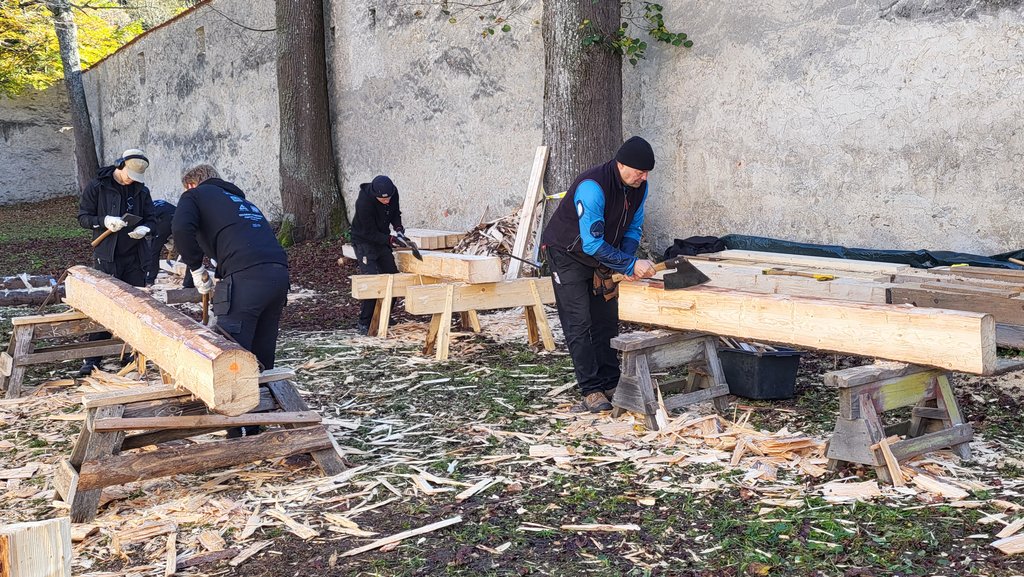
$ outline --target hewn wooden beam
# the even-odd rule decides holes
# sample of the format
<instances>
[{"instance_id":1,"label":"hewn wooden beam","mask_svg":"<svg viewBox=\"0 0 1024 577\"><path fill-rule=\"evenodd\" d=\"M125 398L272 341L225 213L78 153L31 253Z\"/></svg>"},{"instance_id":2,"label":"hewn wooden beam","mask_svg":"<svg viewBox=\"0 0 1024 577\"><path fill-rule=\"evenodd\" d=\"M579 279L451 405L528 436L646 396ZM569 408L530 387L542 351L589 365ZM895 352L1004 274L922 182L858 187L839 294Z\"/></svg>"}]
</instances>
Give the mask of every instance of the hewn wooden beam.
<instances>
[{"instance_id":1,"label":"hewn wooden beam","mask_svg":"<svg viewBox=\"0 0 1024 577\"><path fill-rule=\"evenodd\" d=\"M694 259L691 263L711 279L708 285L767 294L781 294L883 304L887 302L888 289L894 285L856 276L844 277L840 271L833 271L838 276L835 280L823 282L800 276L766 275L761 272L766 267L743 263L706 261Z\"/></svg>"},{"instance_id":2,"label":"hewn wooden beam","mask_svg":"<svg viewBox=\"0 0 1024 577\"><path fill-rule=\"evenodd\" d=\"M495 256L484 256L422 251L423 261L416 259L411 252L402 251L394 253L399 272L417 274L468 283L493 283L503 280L500 258Z\"/></svg>"},{"instance_id":3,"label":"hewn wooden beam","mask_svg":"<svg viewBox=\"0 0 1024 577\"><path fill-rule=\"evenodd\" d=\"M448 249L453 247L467 234L464 232L424 229L407 228L405 231L405 236L415 243L420 250L425 250Z\"/></svg>"},{"instance_id":4,"label":"hewn wooden beam","mask_svg":"<svg viewBox=\"0 0 1024 577\"><path fill-rule=\"evenodd\" d=\"M70 268L66 281L67 303L97 321L171 375L177 386L186 388L207 404L212 411L229 416L240 415L254 408L259 402L258 381L259 373L258 362L253 354L174 309L153 299L149 294L103 273L81 266Z\"/></svg>"},{"instance_id":5,"label":"hewn wooden beam","mask_svg":"<svg viewBox=\"0 0 1024 577\"><path fill-rule=\"evenodd\" d=\"M971 289L964 287L942 287L908 284L894 286L890 292L891 302L895 304L912 304L916 306L977 312L991 314L997 322L1009 325L1024 325L1024 298L1017 297L1016 293L981 287Z\"/></svg>"},{"instance_id":6,"label":"hewn wooden beam","mask_svg":"<svg viewBox=\"0 0 1024 577\"><path fill-rule=\"evenodd\" d=\"M722 252L702 254L701 257L734 261L753 262L778 265L800 266L842 271L851 271L886 274L895 274L911 268L910 265L882 262L788 254L746 250L726 250Z\"/></svg>"},{"instance_id":7,"label":"hewn wooden beam","mask_svg":"<svg viewBox=\"0 0 1024 577\"><path fill-rule=\"evenodd\" d=\"M13 524L0 527L0 577L71 577L71 531L70 520L66 517L41 521Z\"/></svg>"},{"instance_id":8,"label":"hewn wooden beam","mask_svg":"<svg viewBox=\"0 0 1024 577\"><path fill-rule=\"evenodd\" d=\"M524 278L510 281L482 284L454 284L452 311L457 312L476 310L486 310L535 305L535 299L530 284L535 281L542 304L554 304L554 291L549 276L539 278ZM446 285L407 286L405 298L406 309L411 314L435 314L444 312L446 296Z\"/></svg>"},{"instance_id":9,"label":"hewn wooden beam","mask_svg":"<svg viewBox=\"0 0 1024 577\"><path fill-rule=\"evenodd\" d=\"M814 299L776 295L765 295L704 286L683 290L667 291L657 282L623 282L620 286L619 319L681 330L693 330L739 338L759 340L906 362L977 374L991 374L996 368L995 322L990 314Z\"/></svg>"},{"instance_id":10,"label":"hewn wooden beam","mask_svg":"<svg viewBox=\"0 0 1024 577\"><path fill-rule=\"evenodd\" d=\"M438 279L431 277L415 274L400 273L392 275L385 274L371 275L354 275L350 276L353 298L361 300L384 298L386 292L388 277L393 277L392 297L406 297L407 287L439 283Z\"/></svg>"}]
</instances>

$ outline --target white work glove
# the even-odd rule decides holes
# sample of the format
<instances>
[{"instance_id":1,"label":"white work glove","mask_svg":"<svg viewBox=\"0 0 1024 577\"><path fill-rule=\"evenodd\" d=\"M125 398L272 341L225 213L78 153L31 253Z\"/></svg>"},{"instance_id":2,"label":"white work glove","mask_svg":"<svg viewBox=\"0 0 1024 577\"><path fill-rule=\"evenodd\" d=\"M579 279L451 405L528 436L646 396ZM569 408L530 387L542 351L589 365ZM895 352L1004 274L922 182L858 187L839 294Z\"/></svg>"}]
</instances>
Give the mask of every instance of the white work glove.
<instances>
[{"instance_id":1,"label":"white work glove","mask_svg":"<svg viewBox=\"0 0 1024 577\"><path fill-rule=\"evenodd\" d=\"M210 293L213 288L213 281L212 277L204 266L200 266L198 269L191 271L191 273L195 287L200 294L203 295Z\"/></svg>"},{"instance_id":2,"label":"white work glove","mask_svg":"<svg viewBox=\"0 0 1024 577\"><path fill-rule=\"evenodd\" d=\"M123 228L127 226L127 222L121 218L116 216L111 215L107 215L104 219L104 226L110 231L115 233L119 231Z\"/></svg>"},{"instance_id":3,"label":"white work glove","mask_svg":"<svg viewBox=\"0 0 1024 577\"><path fill-rule=\"evenodd\" d=\"M127 235L133 239L138 240L144 238L150 232L150 228L145 226L138 226L134 229Z\"/></svg>"}]
</instances>

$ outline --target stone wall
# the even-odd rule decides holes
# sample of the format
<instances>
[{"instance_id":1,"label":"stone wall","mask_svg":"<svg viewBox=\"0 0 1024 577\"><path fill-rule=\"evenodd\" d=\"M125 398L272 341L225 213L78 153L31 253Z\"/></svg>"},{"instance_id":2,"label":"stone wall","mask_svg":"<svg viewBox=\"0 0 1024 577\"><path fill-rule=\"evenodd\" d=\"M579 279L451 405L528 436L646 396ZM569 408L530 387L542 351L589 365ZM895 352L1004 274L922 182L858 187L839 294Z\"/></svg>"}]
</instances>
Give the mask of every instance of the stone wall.
<instances>
[{"instance_id":1,"label":"stone wall","mask_svg":"<svg viewBox=\"0 0 1024 577\"><path fill-rule=\"evenodd\" d=\"M883 2L747 0L727 3L689 1L666 4L666 22L689 33L696 43L691 51L656 46L650 59L634 69L626 64L625 131L650 136L659 155L649 214L651 244L662 250L672 238L698 234L746 233L803 241L886 248L924 248L991 253L1024 247L1024 229L1016 209L1024 195L1024 9L1020 0L904 0Z\"/></svg>"},{"instance_id":2,"label":"stone wall","mask_svg":"<svg viewBox=\"0 0 1024 577\"><path fill-rule=\"evenodd\" d=\"M453 25L438 10L397 0L334 2L327 21L335 145L339 155L340 181L351 216L360 183L369 182L377 173L390 175L400 191L405 222L411 226L465 231L484 219L508 214L521 207L535 152L542 139L543 85L543 47L539 25L541 2L514 18L511 31L484 38L477 18Z\"/></svg>"},{"instance_id":3,"label":"stone wall","mask_svg":"<svg viewBox=\"0 0 1024 577\"><path fill-rule=\"evenodd\" d=\"M217 167L225 178L236 183L271 217L280 216L278 161L278 119L274 32L265 30L274 28L274 6L271 0L212 0L143 35L88 71L84 78L102 165L112 163L126 148L145 148L151 162L146 181L154 197L175 201L183 191L180 179L183 170L196 163L208 162Z\"/></svg>"},{"instance_id":4,"label":"stone wall","mask_svg":"<svg viewBox=\"0 0 1024 577\"><path fill-rule=\"evenodd\" d=\"M74 154L74 142L70 127L67 97L63 85L58 85L44 91L32 91L14 99L0 98L0 199L0 205L29 201L36 201L75 193L77 189Z\"/></svg>"}]
</instances>

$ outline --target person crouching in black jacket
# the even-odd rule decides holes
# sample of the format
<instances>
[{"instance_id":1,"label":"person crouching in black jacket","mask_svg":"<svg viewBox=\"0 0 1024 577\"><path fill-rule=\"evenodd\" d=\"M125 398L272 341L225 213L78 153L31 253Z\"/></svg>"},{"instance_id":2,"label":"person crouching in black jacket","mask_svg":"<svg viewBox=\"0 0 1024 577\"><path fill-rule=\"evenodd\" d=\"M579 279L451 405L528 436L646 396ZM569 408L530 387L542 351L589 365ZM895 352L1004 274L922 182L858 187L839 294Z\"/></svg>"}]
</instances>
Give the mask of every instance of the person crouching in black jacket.
<instances>
[{"instance_id":1,"label":"person crouching in black jacket","mask_svg":"<svg viewBox=\"0 0 1024 577\"><path fill-rule=\"evenodd\" d=\"M404 233L405 229L402 223L399 196L396 186L388 176L378 175L369 183L361 183L354 216L351 226L351 237L357 259L360 274L394 274L398 272L392 249L395 244L395 238L390 232L392 228L399 233ZM358 322L358 329L362 335L368 334L376 303L373 299L363 300ZM382 315L391 311L381 311Z\"/></svg>"}]
</instances>

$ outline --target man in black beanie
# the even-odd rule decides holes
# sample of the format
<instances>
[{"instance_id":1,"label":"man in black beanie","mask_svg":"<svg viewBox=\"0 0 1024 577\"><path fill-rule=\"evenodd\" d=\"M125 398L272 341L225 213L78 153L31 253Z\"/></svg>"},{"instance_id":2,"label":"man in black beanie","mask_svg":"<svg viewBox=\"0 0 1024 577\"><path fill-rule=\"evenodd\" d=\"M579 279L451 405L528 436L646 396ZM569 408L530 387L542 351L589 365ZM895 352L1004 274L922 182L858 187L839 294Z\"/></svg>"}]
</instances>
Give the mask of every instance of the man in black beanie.
<instances>
[{"instance_id":1,"label":"man in black beanie","mask_svg":"<svg viewBox=\"0 0 1024 577\"><path fill-rule=\"evenodd\" d=\"M555 211L541 239L552 271L552 279L559 316L583 401L580 408L594 413L612 409L610 402L619 378L619 366L616 352L610 347L610 340L618 334L617 286L610 280L612 272L619 272L634 280L651 277L655 273L653 262L635 256L641 238L645 203L648 191L647 178L655 163L653 148L644 138L634 136L621 145L614 159L585 171L577 177Z\"/></svg>"},{"instance_id":2,"label":"man in black beanie","mask_svg":"<svg viewBox=\"0 0 1024 577\"><path fill-rule=\"evenodd\" d=\"M396 233L404 233L405 229L402 223L398 191L391 179L383 174L374 178L371 183L361 183L354 216L351 226L351 238L356 254L360 274L393 274L398 272L391 248L396 245L396 238L390 234L392 227ZM361 334L368 334L376 303L373 299L363 300L357 327ZM381 311L382 315L391 311Z\"/></svg>"}]
</instances>

